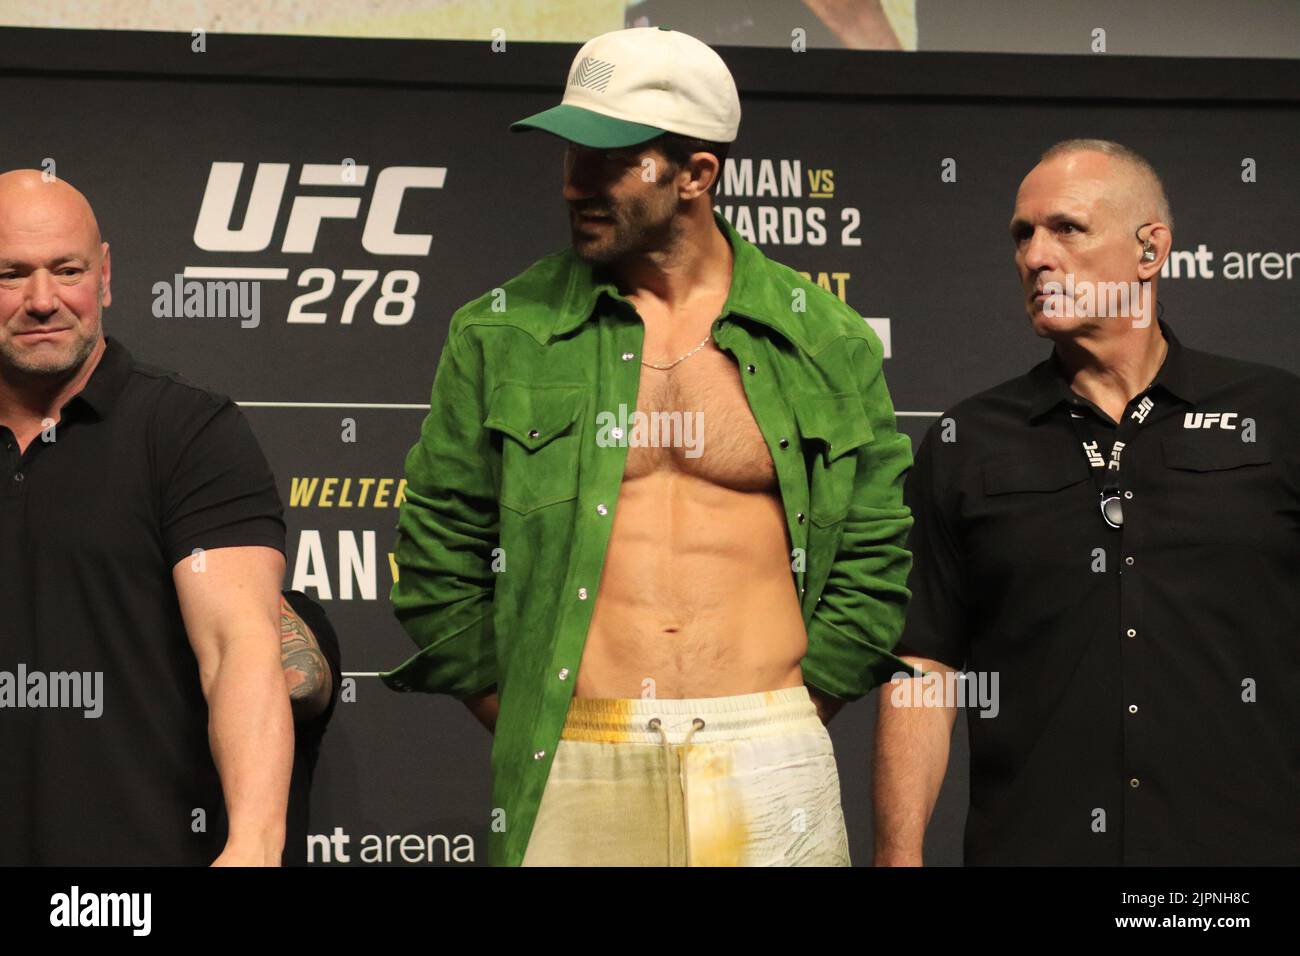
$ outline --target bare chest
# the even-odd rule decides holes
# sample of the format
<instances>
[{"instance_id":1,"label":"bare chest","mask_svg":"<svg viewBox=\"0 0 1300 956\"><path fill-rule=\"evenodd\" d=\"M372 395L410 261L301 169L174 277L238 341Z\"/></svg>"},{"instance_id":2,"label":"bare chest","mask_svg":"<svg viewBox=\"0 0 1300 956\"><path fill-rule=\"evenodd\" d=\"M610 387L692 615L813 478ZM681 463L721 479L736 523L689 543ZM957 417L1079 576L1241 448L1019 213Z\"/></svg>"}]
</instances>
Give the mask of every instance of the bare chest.
<instances>
[{"instance_id":1,"label":"bare chest","mask_svg":"<svg viewBox=\"0 0 1300 956\"><path fill-rule=\"evenodd\" d=\"M628 427L629 448L624 480L661 472L673 472L689 475L729 489L746 492L771 491L777 487L773 460L750 408L736 362L712 342L668 372L642 366L636 413Z\"/></svg>"}]
</instances>

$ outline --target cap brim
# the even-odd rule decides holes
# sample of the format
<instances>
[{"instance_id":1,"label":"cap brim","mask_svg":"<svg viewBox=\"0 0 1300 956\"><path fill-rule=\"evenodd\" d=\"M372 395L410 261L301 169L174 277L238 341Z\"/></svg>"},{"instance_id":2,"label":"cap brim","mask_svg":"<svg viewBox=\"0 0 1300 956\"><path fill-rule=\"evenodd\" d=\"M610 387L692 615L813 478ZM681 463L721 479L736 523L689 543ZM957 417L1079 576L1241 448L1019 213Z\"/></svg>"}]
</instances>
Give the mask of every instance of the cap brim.
<instances>
[{"instance_id":1,"label":"cap brim","mask_svg":"<svg viewBox=\"0 0 1300 956\"><path fill-rule=\"evenodd\" d=\"M665 130L651 126L612 118L572 105L562 104L511 124L511 132L526 132L532 130L541 130L578 144L594 148L618 148L640 144L661 135Z\"/></svg>"}]
</instances>

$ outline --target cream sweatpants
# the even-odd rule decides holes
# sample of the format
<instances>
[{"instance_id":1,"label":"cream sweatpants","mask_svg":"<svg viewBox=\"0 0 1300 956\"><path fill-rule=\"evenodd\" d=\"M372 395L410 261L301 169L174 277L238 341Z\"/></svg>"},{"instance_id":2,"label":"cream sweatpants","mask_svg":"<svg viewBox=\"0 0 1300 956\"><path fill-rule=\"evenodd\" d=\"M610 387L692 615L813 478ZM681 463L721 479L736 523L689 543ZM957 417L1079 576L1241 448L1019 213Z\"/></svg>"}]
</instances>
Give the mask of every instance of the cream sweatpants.
<instances>
[{"instance_id":1,"label":"cream sweatpants","mask_svg":"<svg viewBox=\"0 0 1300 956\"><path fill-rule=\"evenodd\" d=\"M849 866L839 782L831 741L804 686L762 693L719 698L660 700L576 698L572 700L523 862L525 866Z\"/></svg>"}]
</instances>

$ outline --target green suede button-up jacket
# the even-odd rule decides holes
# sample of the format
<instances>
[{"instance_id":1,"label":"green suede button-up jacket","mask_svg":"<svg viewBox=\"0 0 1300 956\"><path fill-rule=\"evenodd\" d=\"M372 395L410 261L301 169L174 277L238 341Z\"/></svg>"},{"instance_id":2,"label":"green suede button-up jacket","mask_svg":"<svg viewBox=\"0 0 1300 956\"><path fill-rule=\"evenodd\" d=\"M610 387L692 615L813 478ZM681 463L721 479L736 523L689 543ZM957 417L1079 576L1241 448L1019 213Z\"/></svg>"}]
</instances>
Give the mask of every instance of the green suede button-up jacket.
<instances>
[{"instance_id":1,"label":"green suede button-up jacket","mask_svg":"<svg viewBox=\"0 0 1300 956\"><path fill-rule=\"evenodd\" d=\"M390 595L398 618L421 650L382 679L393 689L450 694L458 699L497 686L501 704L492 753L494 815L488 844L491 863L517 866L522 861L569 705L595 603L627 455L627 434L607 426L611 415L636 408L644 327L632 303L569 249L539 260L524 273L455 312L435 376L429 413L406 460L406 487L395 554L399 575ZM912 519L902 500L903 479L912 462L908 437L899 434L882 370L881 342L862 318L840 300L765 255L714 213L735 254L730 292L712 333L715 344L735 358L752 413L774 460L791 546L791 587L797 591L809 642L802 671L807 684L837 698L856 699L907 666L889 653L900 633L910 594L905 585L912 559L904 544Z\"/></svg>"}]
</instances>

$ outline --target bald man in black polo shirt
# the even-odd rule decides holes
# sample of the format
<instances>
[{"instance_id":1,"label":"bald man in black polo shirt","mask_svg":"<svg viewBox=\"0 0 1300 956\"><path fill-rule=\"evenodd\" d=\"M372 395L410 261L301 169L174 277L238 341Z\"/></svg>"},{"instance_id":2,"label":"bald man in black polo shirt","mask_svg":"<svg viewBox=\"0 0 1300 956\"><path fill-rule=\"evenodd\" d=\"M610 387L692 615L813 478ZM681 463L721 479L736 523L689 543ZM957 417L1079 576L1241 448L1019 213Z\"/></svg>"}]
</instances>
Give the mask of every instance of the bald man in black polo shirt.
<instances>
[{"instance_id":1,"label":"bald man in black polo shirt","mask_svg":"<svg viewBox=\"0 0 1300 956\"><path fill-rule=\"evenodd\" d=\"M0 864L278 864L282 856L293 744L290 704L280 657L280 583L283 575L284 525L272 475L248 426L232 401L134 360L120 343L103 335L101 309L111 303L109 254L86 198L66 183L26 170L0 174L0 610L0 750L7 760L0 782Z\"/></svg>"},{"instance_id":2,"label":"bald man in black polo shirt","mask_svg":"<svg viewBox=\"0 0 1300 956\"><path fill-rule=\"evenodd\" d=\"M932 676L897 681L882 690L875 773L876 863L920 865L924 834L945 773L956 705L967 705L971 758L965 857L967 864L1184 865L1300 864L1300 379L1286 371L1189 349L1153 313L1158 276L1171 248L1172 219L1160 180L1145 160L1114 142L1074 139L1053 146L1020 185L1010 229L1033 331L1055 343L1052 356L1027 374L960 403L931 427L908 481L907 498L914 514L912 604L898 651Z\"/></svg>"}]
</instances>

